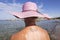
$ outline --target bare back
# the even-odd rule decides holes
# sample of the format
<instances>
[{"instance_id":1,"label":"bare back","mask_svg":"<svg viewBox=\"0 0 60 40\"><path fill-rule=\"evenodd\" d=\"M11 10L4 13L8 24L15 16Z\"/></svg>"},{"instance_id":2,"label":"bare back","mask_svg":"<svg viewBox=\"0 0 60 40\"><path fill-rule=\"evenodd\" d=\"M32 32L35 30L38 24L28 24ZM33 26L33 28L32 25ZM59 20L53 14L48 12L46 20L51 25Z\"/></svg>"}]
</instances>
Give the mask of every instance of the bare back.
<instances>
[{"instance_id":1,"label":"bare back","mask_svg":"<svg viewBox=\"0 0 60 40\"><path fill-rule=\"evenodd\" d=\"M16 33L17 34L12 35L11 40L50 40L49 36L46 30L43 29L37 26L31 26L27 27L21 31Z\"/></svg>"}]
</instances>

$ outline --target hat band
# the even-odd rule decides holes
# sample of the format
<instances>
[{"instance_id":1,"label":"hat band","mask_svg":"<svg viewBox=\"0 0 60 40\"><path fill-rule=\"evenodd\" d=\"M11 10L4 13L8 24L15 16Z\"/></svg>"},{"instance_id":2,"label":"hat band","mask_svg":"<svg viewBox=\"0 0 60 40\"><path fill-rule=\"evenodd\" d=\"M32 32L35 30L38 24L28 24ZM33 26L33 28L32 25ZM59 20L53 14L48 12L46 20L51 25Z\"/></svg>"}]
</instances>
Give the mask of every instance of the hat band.
<instances>
[{"instance_id":1,"label":"hat band","mask_svg":"<svg viewBox=\"0 0 60 40\"><path fill-rule=\"evenodd\" d=\"M21 12L32 11L39 12L36 10L24 10Z\"/></svg>"},{"instance_id":2,"label":"hat band","mask_svg":"<svg viewBox=\"0 0 60 40\"><path fill-rule=\"evenodd\" d=\"M42 15L44 15L37 10L25 10L21 12L33 11L41 14Z\"/></svg>"}]
</instances>

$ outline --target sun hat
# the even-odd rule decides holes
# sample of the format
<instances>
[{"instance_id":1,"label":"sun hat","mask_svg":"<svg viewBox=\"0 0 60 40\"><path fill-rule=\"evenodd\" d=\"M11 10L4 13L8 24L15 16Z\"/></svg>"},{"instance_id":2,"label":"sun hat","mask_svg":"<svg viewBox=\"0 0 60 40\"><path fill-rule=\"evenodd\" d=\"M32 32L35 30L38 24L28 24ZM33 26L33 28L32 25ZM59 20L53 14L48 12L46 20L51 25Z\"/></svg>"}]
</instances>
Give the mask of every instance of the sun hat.
<instances>
[{"instance_id":1,"label":"sun hat","mask_svg":"<svg viewBox=\"0 0 60 40\"><path fill-rule=\"evenodd\" d=\"M27 2L23 5L22 10L22 12L12 12L11 14L20 18L23 18L32 17L45 18L45 17L48 18L50 17L46 17L48 16L42 14L38 12L38 8L36 3L32 2Z\"/></svg>"},{"instance_id":2,"label":"sun hat","mask_svg":"<svg viewBox=\"0 0 60 40\"><path fill-rule=\"evenodd\" d=\"M23 11L30 10L37 10L38 9L36 4L32 2L26 2L23 6L23 8L22 6Z\"/></svg>"}]
</instances>

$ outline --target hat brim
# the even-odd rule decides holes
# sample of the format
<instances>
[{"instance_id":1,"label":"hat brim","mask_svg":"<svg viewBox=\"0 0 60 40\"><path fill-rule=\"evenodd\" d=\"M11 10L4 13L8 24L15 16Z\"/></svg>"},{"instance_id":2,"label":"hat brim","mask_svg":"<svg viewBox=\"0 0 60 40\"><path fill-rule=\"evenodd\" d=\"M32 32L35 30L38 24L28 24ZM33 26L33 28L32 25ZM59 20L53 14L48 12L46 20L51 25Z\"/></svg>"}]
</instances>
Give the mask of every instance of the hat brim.
<instances>
[{"instance_id":1,"label":"hat brim","mask_svg":"<svg viewBox=\"0 0 60 40\"><path fill-rule=\"evenodd\" d=\"M32 11L28 11L26 12L12 12L11 14L20 18L22 18L33 17L43 18L47 17L37 12Z\"/></svg>"}]
</instances>

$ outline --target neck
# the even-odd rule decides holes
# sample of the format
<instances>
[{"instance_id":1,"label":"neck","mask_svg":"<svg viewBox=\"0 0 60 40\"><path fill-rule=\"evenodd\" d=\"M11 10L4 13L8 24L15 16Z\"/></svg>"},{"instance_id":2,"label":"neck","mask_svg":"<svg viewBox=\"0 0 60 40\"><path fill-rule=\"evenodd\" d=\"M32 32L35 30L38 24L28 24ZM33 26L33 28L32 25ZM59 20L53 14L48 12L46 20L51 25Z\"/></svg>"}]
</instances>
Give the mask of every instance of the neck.
<instances>
[{"instance_id":1,"label":"neck","mask_svg":"<svg viewBox=\"0 0 60 40\"><path fill-rule=\"evenodd\" d=\"M30 18L25 18L24 20L26 28L28 26L33 26L37 24L35 24L36 18L37 17L28 17Z\"/></svg>"},{"instance_id":2,"label":"neck","mask_svg":"<svg viewBox=\"0 0 60 40\"><path fill-rule=\"evenodd\" d=\"M32 26L36 25L35 22L25 22L25 26L27 27L28 26Z\"/></svg>"}]
</instances>

